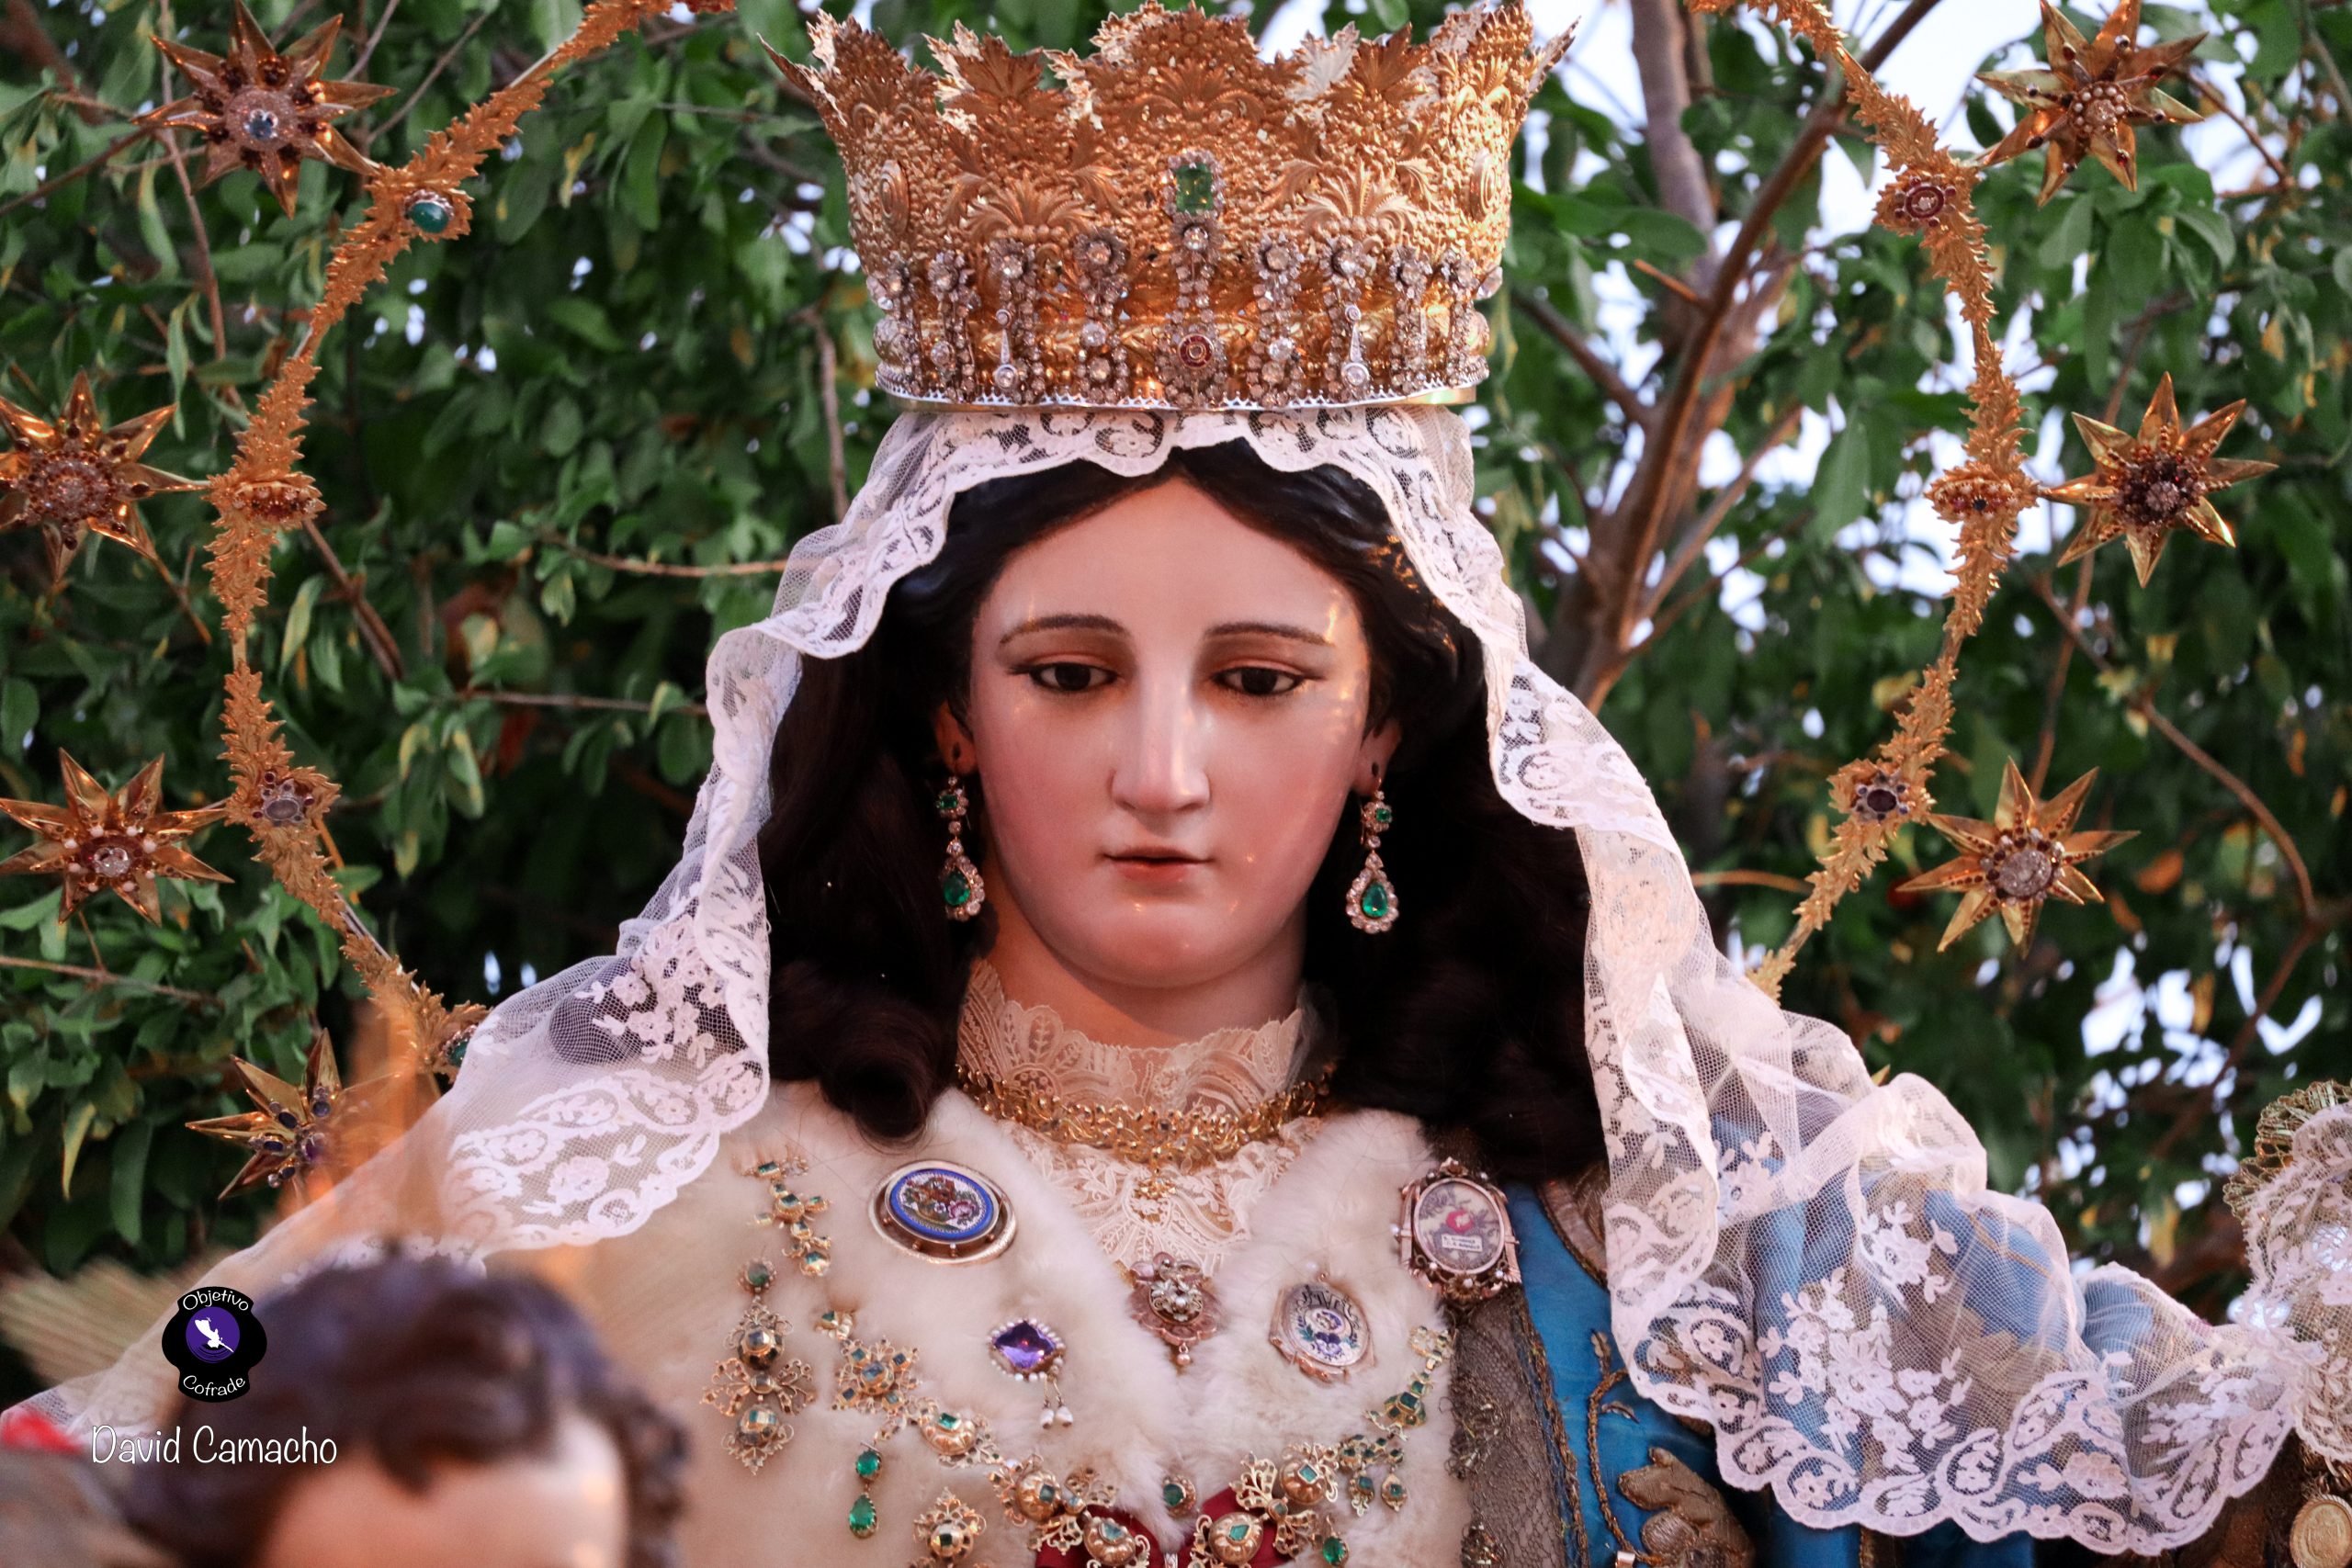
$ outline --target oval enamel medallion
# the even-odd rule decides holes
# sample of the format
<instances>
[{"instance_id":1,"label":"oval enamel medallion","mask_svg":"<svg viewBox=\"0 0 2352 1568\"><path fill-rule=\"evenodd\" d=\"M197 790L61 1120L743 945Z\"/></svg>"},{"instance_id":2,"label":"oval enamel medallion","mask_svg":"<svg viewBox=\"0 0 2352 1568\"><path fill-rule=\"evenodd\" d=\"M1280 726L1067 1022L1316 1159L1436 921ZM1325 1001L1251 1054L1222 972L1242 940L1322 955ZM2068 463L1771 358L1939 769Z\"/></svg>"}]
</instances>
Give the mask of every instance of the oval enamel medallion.
<instances>
[{"instance_id":1,"label":"oval enamel medallion","mask_svg":"<svg viewBox=\"0 0 2352 1568\"><path fill-rule=\"evenodd\" d=\"M991 1257L1006 1248L1013 1238L1016 1222L999 1188L987 1177L968 1167L929 1159L902 1167L886 1179L873 1199L871 1217L876 1231L896 1246L935 1262L967 1262Z\"/></svg>"}]
</instances>

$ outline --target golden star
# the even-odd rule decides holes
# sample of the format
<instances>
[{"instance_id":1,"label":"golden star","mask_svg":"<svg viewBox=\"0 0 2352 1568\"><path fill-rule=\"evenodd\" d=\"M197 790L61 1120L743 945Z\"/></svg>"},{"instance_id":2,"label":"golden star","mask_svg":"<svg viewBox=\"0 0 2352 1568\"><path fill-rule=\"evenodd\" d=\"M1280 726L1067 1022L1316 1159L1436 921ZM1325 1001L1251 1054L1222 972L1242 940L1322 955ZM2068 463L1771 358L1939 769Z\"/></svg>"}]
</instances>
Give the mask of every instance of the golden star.
<instances>
[{"instance_id":1,"label":"golden star","mask_svg":"<svg viewBox=\"0 0 2352 1568\"><path fill-rule=\"evenodd\" d=\"M40 841L0 862L0 875L22 873L59 873L63 880L61 922L93 893L109 888L153 923L161 916L156 877L227 882L232 879L198 860L176 841L220 818L221 805L184 811L161 811L163 757L153 760L122 790L111 794L70 756L61 752L60 761L68 800L63 807L33 801L0 799L0 811L37 834Z\"/></svg>"},{"instance_id":2,"label":"golden star","mask_svg":"<svg viewBox=\"0 0 2352 1568\"><path fill-rule=\"evenodd\" d=\"M86 370L76 375L63 414L53 423L0 397L0 425L5 425L11 445L0 456L0 532L36 526L43 533L53 580L61 581L86 531L125 544L163 569L136 504L152 495L200 489L200 482L158 470L138 461L174 411L169 405L108 428L99 415Z\"/></svg>"},{"instance_id":3,"label":"golden star","mask_svg":"<svg viewBox=\"0 0 2352 1568\"><path fill-rule=\"evenodd\" d=\"M341 17L331 17L281 54L274 50L243 0L236 0L231 53L225 59L157 37L153 41L191 82L191 94L141 116L139 124L160 129L198 129L206 138L208 157L201 182L208 185L236 167L254 170L291 215L303 158L316 158L362 175L377 167L329 122L390 94L391 88L361 82L322 80L321 73L339 35Z\"/></svg>"},{"instance_id":4,"label":"golden star","mask_svg":"<svg viewBox=\"0 0 2352 1568\"><path fill-rule=\"evenodd\" d=\"M261 1184L277 1189L290 1179L296 1181L331 1156L339 1132L371 1103L387 1079L344 1089L330 1038L322 1030L315 1034L306 1063L304 1083L299 1088L240 1057L231 1064L243 1089L257 1107L255 1111L184 1123L191 1130L243 1145L251 1157L219 1196L224 1199Z\"/></svg>"},{"instance_id":5,"label":"golden star","mask_svg":"<svg viewBox=\"0 0 2352 1568\"><path fill-rule=\"evenodd\" d=\"M2077 413L2074 419L2093 457L2094 473L2042 491L2046 498L2087 507L2090 513L2059 558L2059 565L2070 564L2119 536L2126 539L2141 584L2148 584L2170 533L2183 529L2220 545L2234 546L2234 535L2208 498L2211 492L2272 470L2276 465L2259 461L2220 459L2212 456L2246 405L2242 399L2183 430L2170 376L2164 377L2135 436Z\"/></svg>"},{"instance_id":6,"label":"golden star","mask_svg":"<svg viewBox=\"0 0 2352 1568\"><path fill-rule=\"evenodd\" d=\"M2044 176L2039 200L2045 205L2086 156L2094 157L2129 189L2136 189L2135 125L2193 122L2199 114L2157 89L2157 84L2179 66L2204 40L2205 33L2141 49L2136 44L2142 0L2121 0L2092 39L2086 39L2048 0L2042 0L2047 68L1982 73L1978 79L2020 106L2014 127L1980 162L1987 167L2038 147L2046 147Z\"/></svg>"},{"instance_id":7,"label":"golden star","mask_svg":"<svg viewBox=\"0 0 2352 1568\"><path fill-rule=\"evenodd\" d=\"M2132 831L2071 831L2098 770L2093 769L2048 802L2038 802L2012 759L2007 762L1993 823L1933 814L1928 819L1963 852L1956 860L1908 880L1897 891L1924 892L1961 889L1966 893L1938 946L1941 952L1996 908L2015 945L2028 947L2041 905L2053 895L2080 905L2101 897L2097 888L2075 865L2137 835Z\"/></svg>"}]
</instances>

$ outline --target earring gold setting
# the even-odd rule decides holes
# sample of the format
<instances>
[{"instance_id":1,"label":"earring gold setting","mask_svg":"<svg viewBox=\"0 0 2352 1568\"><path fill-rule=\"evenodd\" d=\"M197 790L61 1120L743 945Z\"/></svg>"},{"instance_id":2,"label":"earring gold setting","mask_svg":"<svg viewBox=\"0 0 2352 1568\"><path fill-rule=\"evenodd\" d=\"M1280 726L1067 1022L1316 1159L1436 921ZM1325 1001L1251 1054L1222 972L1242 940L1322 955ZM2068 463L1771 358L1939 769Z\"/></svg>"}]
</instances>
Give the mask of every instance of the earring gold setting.
<instances>
[{"instance_id":1,"label":"earring gold setting","mask_svg":"<svg viewBox=\"0 0 2352 1568\"><path fill-rule=\"evenodd\" d=\"M1383 833L1394 824L1393 808L1385 802L1385 788L1376 785L1373 796L1362 804L1359 813L1360 835L1366 855L1363 866L1346 891L1346 913L1352 926L1371 935L1385 932L1395 925L1398 913L1397 893L1385 868L1378 850Z\"/></svg>"},{"instance_id":2,"label":"earring gold setting","mask_svg":"<svg viewBox=\"0 0 2352 1568\"><path fill-rule=\"evenodd\" d=\"M949 837L939 885L943 907L948 918L959 921L973 919L982 911L986 897L986 886L978 869L965 852L962 834L970 806L959 773L952 775L934 801L934 808L948 824Z\"/></svg>"}]
</instances>

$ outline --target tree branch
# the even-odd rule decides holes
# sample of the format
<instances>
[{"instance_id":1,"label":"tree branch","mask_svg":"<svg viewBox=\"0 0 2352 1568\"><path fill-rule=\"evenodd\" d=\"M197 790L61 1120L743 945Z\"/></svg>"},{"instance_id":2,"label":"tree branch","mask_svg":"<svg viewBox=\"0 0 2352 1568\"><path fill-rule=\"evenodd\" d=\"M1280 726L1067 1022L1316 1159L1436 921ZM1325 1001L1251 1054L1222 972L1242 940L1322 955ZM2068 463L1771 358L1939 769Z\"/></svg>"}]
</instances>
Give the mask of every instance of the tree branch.
<instances>
[{"instance_id":1,"label":"tree branch","mask_svg":"<svg viewBox=\"0 0 2352 1568\"><path fill-rule=\"evenodd\" d=\"M1705 164L1681 123L1691 101L1686 51L1687 20L1679 0L1630 0L1633 51L1642 83L1645 111L1645 140L1661 208L1691 223L1702 236L1710 234L1716 220L1716 204ZM1713 257L1712 241L1706 255L1694 265L1693 275L1706 281Z\"/></svg>"},{"instance_id":2,"label":"tree branch","mask_svg":"<svg viewBox=\"0 0 2352 1568\"><path fill-rule=\"evenodd\" d=\"M339 596L351 604L368 649L386 677L396 683L404 679L404 664L390 631L324 536L313 518L305 517L300 526L336 584Z\"/></svg>"},{"instance_id":3,"label":"tree branch","mask_svg":"<svg viewBox=\"0 0 2352 1568\"><path fill-rule=\"evenodd\" d=\"M650 701L602 697L574 694L537 694L469 687L456 694L460 700L484 700L503 705L572 710L585 710L648 713L652 710ZM665 706L664 713L707 716L707 705L698 703L682 702Z\"/></svg>"},{"instance_id":4,"label":"tree branch","mask_svg":"<svg viewBox=\"0 0 2352 1568\"><path fill-rule=\"evenodd\" d=\"M697 579L705 578L774 575L781 572L789 563L785 559L722 563L712 567L652 561L609 555L589 550L552 532L541 532L537 536L545 543L594 564L630 575Z\"/></svg>"},{"instance_id":5,"label":"tree branch","mask_svg":"<svg viewBox=\"0 0 2352 1568\"><path fill-rule=\"evenodd\" d=\"M174 999L188 1006L208 1010L220 1005L214 997L128 976L102 968L70 964L0 954L0 967L51 973L85 980L94 987L122 986Z\"/></svg>"},{"instance_id":6,"label":"tree branch","mask_svg":"<svg viewBox=\"0 0 2352 1568\"><path fill-rule=\"evenodd\" d=\"M2147 693L2141 690L2126 699L2129 705L2192 762L2216 779L2245 807L2275 845L2294 876L2300 910L2307 923L2320 918L2321 908L2311 875L2292 839L2265 802L2245 782L2201 748L2157 708ZM2034 579L2034 590L2071 640L2101 673L2111 673L2114 666L2095 647L2056 598L2046 577Z\"/></svg>"},{"instance_id":7,"label":"tree branch","mask_svg":"<svg viewBox=\"0 0 2352 1568\"><path fill-rule=\"evenodd\" d=\"M1649 558L1657 546L1677 465L1696 460L1691 420L1741 289L1778 209L1804 180L1848 112L1842 73L1834 72L1786 156L1760 187L1715 275L1705 308L1680 354L1677 372L1627 491L1612 520L1612 550L1600 594L1600 636L1586 638L1579 670L1568 672L1571 685L1593 702L1595 679L1618 656L1637 616L1634 615ZM1857 59L1864 70L1874 71L1936 6L1939 0L1914 0Z\"/></svg>"},{"instance_id":8,"label":"tree branch","mask_svg":"<svg viewBox=\"0 0 2352 1568\"><path fill-rule=\"evenodd\" d=\"M1762 458L1789 441L1802 421L1804 406L1799 402L1789 409L1745 458L1736 477L1722 490L1667 564L1654 591L1647 597L1636 620L1654 617L1678 581L1691 568L1712 537L1749 487Z\"/></svg>"},{"instance_id":9,"label":"tree branch","mask_svg":"<svg viewBox=\"0 0 2352 1568\"><path fill-rule=\"evenodd\" d=\"M1530 289L1515 287L1510 296L1514 309L1522 310L1570 355L1605 395L1618 404L1634 426L1646 428L1654 413L1611 364L1600 355L1555 306Z\"/></svg>"}]
</instances>

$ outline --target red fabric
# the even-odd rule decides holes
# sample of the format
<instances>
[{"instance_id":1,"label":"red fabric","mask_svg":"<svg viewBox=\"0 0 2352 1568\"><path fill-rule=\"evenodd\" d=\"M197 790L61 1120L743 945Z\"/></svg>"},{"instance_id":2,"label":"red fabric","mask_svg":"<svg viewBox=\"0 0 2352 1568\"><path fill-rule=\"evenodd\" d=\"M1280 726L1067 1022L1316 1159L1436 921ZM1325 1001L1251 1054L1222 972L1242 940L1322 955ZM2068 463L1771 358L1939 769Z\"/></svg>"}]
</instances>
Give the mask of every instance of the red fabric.
<instances>
[{"instance_id":1,"label":"red fabric","mask_svg":"<svg viewBox=\"0 0 2352 1568\"><path fill-rule=\"evenodd\" d=\"M44 1417L28 1408L0 1412L0 1449L65 1453L78 1452L78 1447L64 1431Z\"/></svg>"}]
</instances>

